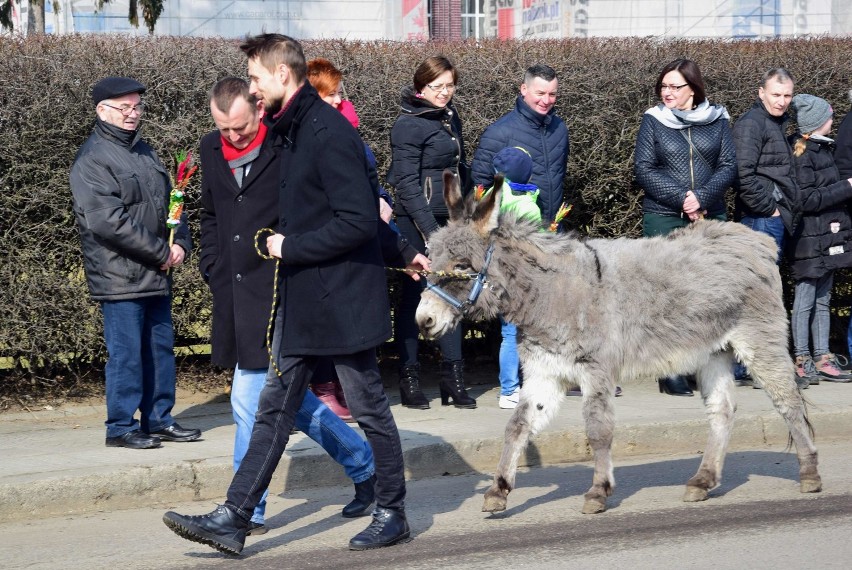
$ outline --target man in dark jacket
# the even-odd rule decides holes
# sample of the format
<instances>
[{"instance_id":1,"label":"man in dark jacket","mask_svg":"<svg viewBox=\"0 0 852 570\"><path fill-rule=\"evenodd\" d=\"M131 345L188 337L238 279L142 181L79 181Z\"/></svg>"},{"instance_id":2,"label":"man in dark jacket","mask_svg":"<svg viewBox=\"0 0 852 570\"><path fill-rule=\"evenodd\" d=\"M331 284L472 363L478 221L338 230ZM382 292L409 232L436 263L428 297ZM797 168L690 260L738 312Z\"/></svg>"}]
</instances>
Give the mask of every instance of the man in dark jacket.
<instances>
[{"instance_id":1,"label":"man in dark jacket","mask_svg":"<svg viewBox=\"0 0 852 570\"><path fill-rule=\"evenodd\" d=\"M518 146L528 151L533 159L533 173L529 182L540 189L538 203L544 221L548 223L554 219L563 200L563 185L569 153L569 132L565 124L555 113L558 79L555 71L547 65L539 64L527 69L514 108L491 124L482 134L472 165L473 183L487 188L492 185L494 176L492 162L495 155L505 148Z\"/></svg>"},{"instance_id":2,"label":"man in dark jacket","mask_svg":"<svg viewBox=\"0 0 852 570\"><path fill-rule=\"evenodd\" d=\"M152 148L140 139L139 124L144 107L140 97L146 87L133 79L109 76L94 85L92 93L97 115L93 132L78 152L70 172L73 206L79 229L88 286L92 299L101 303L105 340L109 356L105 369L107 410L106 446L139 449L160 447L160 441L192 441L201 436L200 430L183 428L174 421L171 411L175 401L175 368L171 311L171 280L167 270L182 263L191 245L186 223L178 224L172 246L166 223L170 189L169 176ZM134 418L137 409L140 413L140 421Z\"/></svg>"},{"instance_id":3,"label":"man in dark jacket","mask_svg":"<svg viewBox=\"0 0 852 570\"><path fill-rule=\"evenodd\" d=\"M733 132L738 168L738 180L736 186L736 219L755 230L770 234L778 243L779 261L783 247L785 232L792 234L800 217L798 190L793 165L792 152L785 134L786 125L789 118L787 111L793 96L794 82L789 72L782 68L774 68L764 74L759 91L759 100L735 123Z\"/></svg>"},{"instance_id":4,"label":"man in dark jacket","mask_svg":"<svg viewBox=\"0 0 852 570\"><path fill-rule=\"evenodd\" d=\"M260 398L258 413L249 448L229 488L227 502L208 515L190 516L167 512L163 521L179 535L234 554L242 550L250 517L267 486L283 452L314 369L323 357L333 360L351 412L366 435L376 459L376 506L370 526L350 541L350 549L360 550L387 546L408 540L410 533L404 510L405 484L401 443L377 367L375 347L391 337L389 306L379 233L396 234L379 220L378 197L370 186L363 145L359 136L343 115L324 102L305 80L306 64L300 43L281 34L264 34L248 39L240 48L247 54L251 91L263 100L273 132L282 137L278 233L266 239L269 253L280 259L280 301L273 340L273 362ZM425 266L425 258L399 254L395 265L410 263L412 268Z\"/></svg>"},{"instance_id":5,"label":"man in dark jacket","mask_svg":"<svg viewBox=\"0 0 852 570\"><path fill-rule=\"evenodd\" d=\"M852 108L845 116L838 129L835 140L836 146L834 152L835 163L838 169L841 178L852 178ZM850 356L852 354L852 322L847 328L847 345ZM852 89L848 93L849 100L852 101Z\"/></svg>"},{"instance_id":6,"label":"man in dark jacket","mask_svg":"<svg viewBox=\"0 0 852 570\"><path fill-rule=\"evenodd\" d=\"M852 109L845 116L838 129L836 139L835 137L836 147L834 153L835 162L840 174L841 178L852 178ZM852 101L852 89L848 93L850 101Z\"/></svg>"}]
</instances>

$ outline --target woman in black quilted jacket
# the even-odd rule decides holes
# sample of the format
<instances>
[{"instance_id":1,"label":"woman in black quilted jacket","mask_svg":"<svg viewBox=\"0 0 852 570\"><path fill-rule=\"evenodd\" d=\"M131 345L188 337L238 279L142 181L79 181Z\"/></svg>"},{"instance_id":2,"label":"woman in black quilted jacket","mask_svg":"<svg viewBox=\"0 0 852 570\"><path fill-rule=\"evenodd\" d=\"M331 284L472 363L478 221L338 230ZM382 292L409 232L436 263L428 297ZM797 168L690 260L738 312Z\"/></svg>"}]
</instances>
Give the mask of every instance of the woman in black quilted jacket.
<instances>
[{"instance_id":1,"label":"woman in black quilted jacket","mask_svg":"<svg viewBox=\"0 0 852 570\"><path fill-rule=\"evenodd\" d=\"M736 160L728 113L723 106L711 105L706 99L704 82L697 64L688 59L678 59L665 66L657 78L655 89L661 100L659 104L647 110L643 116L636 143L634 172L637 182L644 191L643 208L643 234L648 237L667 234L700 218L726 219L724 195L736 178ZM686 378L678 376L660 380L660 391L672 395L693 396Z\"/></svg>"},{"instance_id":2,"label":"woman in black quilted jacket","mask_svg":"<svg viewBox=\"0 0 852 570\"><path fill-rule=\"evenodd\" d=\"M386 179L394 188L396 222L400 232L422 253L426 252L430 235L448 222L448 209L444 202L442 172L448 168L460 175L462 188L469 187L460 119L452 104L457 81L457 71L446 57L434 56L423 61L415 72L412 85L402 89L400 113L391 131L392 162ZM395 337L400 354L400 392L402 405L420 409L429 408L429 403L419 386L418 337L419 331L415 322L415 315L422 288L421 282L402 280L400 305L395 315ZM467 392L464 384L461 346L462 332L460 326L438 340L442 355L440 389L443 406L452 399L453 406L463 408L476 408L476 402Z\"/></svg>"},{"instance_id":3,"label":"woman in black quilted jacket","mask_svg":"<svg viewBox=\"0 0 852 570\"><path fill-rule=\"evenodd\" d=\"M790 138L796 176L799 186L803 219L785 245L785 252L795 284L795 293L791 321L797 375L815 385L822 381L851 382L852 377L838 365L829 349L829 332L830 318L829 305L835 269L852 266L852 221L847 209L847 201L852 199L852 179L841 178L833 156L834 142L829 136L833 120L833 110L828 102L812 95L800 94L793 98L791 106L795 111L799 131ZM813 341L813 354L810 345L811 336Z\"/></svg>"}]
</instances>

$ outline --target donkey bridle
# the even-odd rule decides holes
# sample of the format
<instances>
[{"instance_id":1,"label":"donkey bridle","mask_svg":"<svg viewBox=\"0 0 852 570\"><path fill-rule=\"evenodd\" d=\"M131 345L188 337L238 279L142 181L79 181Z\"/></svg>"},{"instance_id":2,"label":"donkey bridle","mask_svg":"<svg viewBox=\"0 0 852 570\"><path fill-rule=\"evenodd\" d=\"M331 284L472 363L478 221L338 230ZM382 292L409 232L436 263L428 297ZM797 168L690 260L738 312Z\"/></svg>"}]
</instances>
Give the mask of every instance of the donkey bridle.
<instances>
[{"instance_id":1,"label":"donkey bridle","mask_svg":"<svg viewBox=\"0 0 852 570\"><path fill-rule=\"evenodd\" d=\"M491 261L494 248L494 242L490 242L486 251L483 266L473 279L473 284L466 300L461 301L446 291L436 283L432 283L427 278L425 290L432 292L456 310L464 314L475 304L486 284L487 276L487 272Z\"/></svg>"}]
</instances>

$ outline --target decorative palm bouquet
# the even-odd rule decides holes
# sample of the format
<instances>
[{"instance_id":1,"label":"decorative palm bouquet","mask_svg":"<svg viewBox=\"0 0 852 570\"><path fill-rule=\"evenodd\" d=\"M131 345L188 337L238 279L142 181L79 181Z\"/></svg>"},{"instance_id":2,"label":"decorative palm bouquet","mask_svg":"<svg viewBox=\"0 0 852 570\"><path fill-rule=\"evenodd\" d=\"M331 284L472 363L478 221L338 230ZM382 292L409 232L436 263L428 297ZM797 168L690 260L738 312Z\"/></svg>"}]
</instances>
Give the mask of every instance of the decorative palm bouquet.
<instances>
[{"instance_id":1,"label":"decorative palm bouquet","mask_svg":"<svg viewBox=\"0 0 852 570\"><path fill-rule=\"evenodd\" d=\"M196 171L198 166L193 164L193 157L191 152L181 151L175 155L175 160L177 165L176 175L172 178L172 187L169 198L169 203L166 224L170 230L169 241L169 249L174 244L175 230L181 223L182 212L183 214L185 190L192 176Z\"/></svg>"}]
</instances>

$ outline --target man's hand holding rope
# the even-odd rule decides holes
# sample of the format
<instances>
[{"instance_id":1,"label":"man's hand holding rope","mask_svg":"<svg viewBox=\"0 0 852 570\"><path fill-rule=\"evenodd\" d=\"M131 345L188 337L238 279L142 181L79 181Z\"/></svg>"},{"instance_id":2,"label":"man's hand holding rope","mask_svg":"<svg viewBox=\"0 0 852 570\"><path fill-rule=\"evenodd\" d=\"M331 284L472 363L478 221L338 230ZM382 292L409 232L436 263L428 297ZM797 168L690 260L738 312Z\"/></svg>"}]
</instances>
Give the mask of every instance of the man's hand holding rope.
<instances>
[{"instance_id":1,"label":"man's hand holding rope","mask_svg":"<svg viewBox=\"0 0 852 570\"><path fill-rule=\"evenodd\" d=\"M421 277L419 272L428 272L432 269L430 261L424 254L418 253L416 255L403 271L407 273L414 281L419 281ZM269 255L275 258L281 259L283 244L285 236L281 234L275 233L266 238L266 244Z\"/></svg>"}]
</instances>

